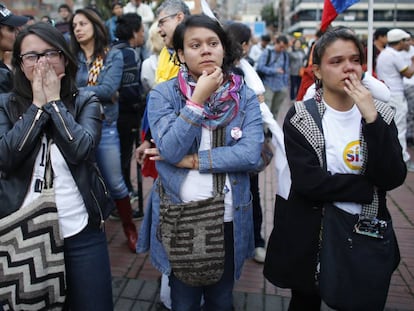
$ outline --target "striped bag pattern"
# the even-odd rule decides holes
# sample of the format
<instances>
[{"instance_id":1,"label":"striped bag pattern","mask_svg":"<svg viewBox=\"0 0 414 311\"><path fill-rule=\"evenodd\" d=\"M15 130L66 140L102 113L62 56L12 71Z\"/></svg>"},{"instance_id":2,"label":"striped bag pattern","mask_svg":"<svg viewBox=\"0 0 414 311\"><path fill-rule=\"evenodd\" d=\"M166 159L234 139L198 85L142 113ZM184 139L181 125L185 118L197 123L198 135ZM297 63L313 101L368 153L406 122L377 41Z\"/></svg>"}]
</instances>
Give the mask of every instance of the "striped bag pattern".
<instances>
[{"instance_id":1,"label":"striped bag pattern","mask_svg":"<svg viewBox=\"0 0 414 311\"><path fill-rule=\"evenodd\" d=\"M66 295L65 284L65 272L63 246L63 240L60 236L58 218L53 188L43 190L39 198L27 206L18 210L10 215L0 219L0 307L3 303L4 310L62 310Z\"/></svg>"},{"instance_id":2,"label":"striped bag pattern","mask_svg":"<svg viewBox=\"0 0 414 311\"><path fill-rule=\"evenodd\" d=\"M207 199L179 204L169 204L161 203L160 212L160 217L159 234L168 256L174 275L179 279L185 283L192 286L204 286L213 284L219 281L223 273L224 267L224 225L223 221L224 213L224 195L218 195Z\"/></svg>"}]
</instances>

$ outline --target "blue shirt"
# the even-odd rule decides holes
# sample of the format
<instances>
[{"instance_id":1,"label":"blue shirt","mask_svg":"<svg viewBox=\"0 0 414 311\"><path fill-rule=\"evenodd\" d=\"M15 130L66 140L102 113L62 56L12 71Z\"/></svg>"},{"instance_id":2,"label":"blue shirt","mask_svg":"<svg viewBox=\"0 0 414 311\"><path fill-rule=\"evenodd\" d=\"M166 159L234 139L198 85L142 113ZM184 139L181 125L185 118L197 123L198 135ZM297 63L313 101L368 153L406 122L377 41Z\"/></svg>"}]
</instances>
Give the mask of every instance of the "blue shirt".
<instances>
[{"instance_id":1,"label":"blue shirt","mask_svg":"<svg viewBox=\"0 0 414 311\"><path fill-rule=\"evenodd\" d=\"M265 49L262 53L257 62L256 70L262 72L264 75L263 82L265 86L269 88L274 92L280 91L287 88L289 83L289 78L290 74L289 69L289 57L287 52L277 52L273 49ZM269 62L267 62L269 52L270 54ZM284 73L277 72L282 69Z\"/></svg>"}]
</instances>

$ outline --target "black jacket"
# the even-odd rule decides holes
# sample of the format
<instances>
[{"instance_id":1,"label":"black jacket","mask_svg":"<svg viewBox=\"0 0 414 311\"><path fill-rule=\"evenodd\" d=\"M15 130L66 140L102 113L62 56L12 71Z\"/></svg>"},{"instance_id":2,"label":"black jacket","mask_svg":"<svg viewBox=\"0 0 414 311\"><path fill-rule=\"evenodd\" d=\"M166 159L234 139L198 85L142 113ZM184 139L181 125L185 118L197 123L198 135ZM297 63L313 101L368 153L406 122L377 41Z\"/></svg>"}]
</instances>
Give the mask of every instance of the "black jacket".
<instances>
[{"instance_id":1,"label":"black jacket","mask_svg":"<svg viewBox=\"0 0 414 311\"><path fill-rule=\"evenodd\" d=\"M7 93L11 91L13 86L12 79L12 73L10 69L1 61L0 62L0 94L5 93Z\"/></svg>"},{"instance_id":2,"label":"black jacket","mask_svg":"<svg viewBox=\"0 0 414 311\"><path fill-rule=\"evenodd\" d=\"M323 157L322 152L325 148L323 133L319 131L316 124L312 126L309 121L311 118L305 109L299 112L293 106L288 112L284 122L284 130L286 151L292 178L292 187L287 201L278 196L275 203L274 228L269 239L264 269L264 275L272 283L277 286L311 292L315 290L315 277L322 212L322 203L339 201L366 204L373 202L374 191L378 192L378 218L386 220L390 218L386 205L386 192L400 185L404 182L407 173L397 135L397 131L393 118L394 112L385 104L377 102L378 119L369 125L362 121L361 134L367 145L366 171L363 175L347 174L332 174L323 169ZM318 107L321 119L324 111L323 104Z\"/></svg>"},{"instance_id":3,"label":"black jacket","mask_svg":"<svg viewBox=\"0 0 414 311\"><path fill-rule=\"evenodd\" d=\"M30 184L34 163L40 147L41 137L44 132L51 137L64 157L85 203L89 216L89 223L94 226L103 226L105 220L113 207L113 203L98 170L95 159L95 151L100 139L101 131L101 105L94 93L87 91L81 91L73 95L75 98L73 108L69 110L62 101L47 103L41 110L32 104L15 122L12 112L16 104L14 93L0 94L0 218L5 216L20 208L24 200Z\"/></svg>"}]
</instances>

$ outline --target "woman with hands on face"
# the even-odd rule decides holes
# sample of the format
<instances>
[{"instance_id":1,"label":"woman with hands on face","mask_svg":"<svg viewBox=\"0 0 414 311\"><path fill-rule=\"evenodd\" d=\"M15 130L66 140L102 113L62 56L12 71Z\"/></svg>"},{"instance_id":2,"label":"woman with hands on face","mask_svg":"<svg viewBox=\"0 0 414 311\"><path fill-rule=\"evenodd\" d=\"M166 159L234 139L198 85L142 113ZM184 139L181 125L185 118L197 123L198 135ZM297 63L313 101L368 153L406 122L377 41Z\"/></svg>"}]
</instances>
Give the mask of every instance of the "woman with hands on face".
<instances>
[{"instance_id":1,"label":"woman with hands on face","mask_svg":"<svg viewBox=\"0 0 414 311\"><path fill-rule=\"evenodd\" d=\"M364 50L354 32L346 27L329 29L316 43L313 53L313 69L316 79L316 91L314 98L303 103L298 101L287 113L283 127L286 151L292 181L288 199L276 196L275 209L275 225L270 237L264 269L264 276L277 287L291 288L293 294L288 310L320 310L321 300L316 282L322 213L322 207L325 206L325 213L339 209L344 213L366 217L373 217L364 213L366 209L377 210L377 219L389 221L391 217L386 205L386 192L402 184L406 176L406 169L397 135L397 130L393 119L394 111L386 104L374 99L371 93L361 82L363 75ZM321 124L320 129L308 109L312 105L320 116ZM367 289L375 287L371 280L362 279L358 282L365 285ZM362 294L356 288L355 296ZM377 298L385 303L386 297Z\"/></svg>"},{"instance_id":2,"label":"woman with hands on face","mask_svg":"<svg viewBox=\"0 0 414 311\"><path fill-rule=\"evenodd\" d=\"M204 310L232 310L232 292L235 279L239 279L244 260L251 257L254 249L251 199L249 189L249 171L255 170L260 161L260 150L264 139L261 114L257 97L252 90L246 86L242 77L233 71L235 59L240 58L241 50L227 35L219 23L205 15L192 15L179 24L174 32L173 43L180 65L180 69L177 77L159 84L149 93L148 106L148 117L153 138L157 148L146 150L152 157L159 160L156 164L159 176L154 184L147 207L153 213L147 213L141 226L137 250L141 252L150 251L152 262L162 273L169 275L173 310L199 310L202 295L205 301ZM223 276L217 283L209 286L191 287L175 277L164 248L156 234L159 223L160 198L159 189L161 183L166 197L173 203L184 203L205 199L212 196L213 188L213 173L225 173L224 202L224 214L225 264ZM214 130L224 128L225 136L222 146L212 147Z\"/></svg>"},{"instance_id":3,"label":"woman with hands on face","mask_svg":"<svg viewBox=\"0 0 414 311\"><path fill-rule=\"evenodd\" d=\"M112 299L111 274L106 237L104 230L104 222L113 207L104 184L92 182L101 178L96 166L95 150L100 141L102 121L100 117L101 105L94 93L77 89L75 81L77 62L61 33L48 23L37 23L22 30L17 36L13 50L13 65L15 69L13 93L0 94L0 170L2 174L0 181L0 218L28 205L41 194L45 175L45 165L48 153L53 171L53 185L58 213L60 233L64 240L64 251L66 274L67 308L71 310L113 310Z\"/></svg>"},{"instance_id":4,"label":"woman with hands on face","mask_svg":"<svg viewBox=\"0 0 414 311\"><path fill-rule=\"evenodd\" d=\"M47 103L52 101L56 101L60 99L61 80L65 74L60 72L59 77L52 65L51 66L45 57L41 57L33 67L32 89L33 91L33 104L40 108L41 108ZM34 37L32 40L37 40L38 38Z\"/></svg>"}]
</instances>

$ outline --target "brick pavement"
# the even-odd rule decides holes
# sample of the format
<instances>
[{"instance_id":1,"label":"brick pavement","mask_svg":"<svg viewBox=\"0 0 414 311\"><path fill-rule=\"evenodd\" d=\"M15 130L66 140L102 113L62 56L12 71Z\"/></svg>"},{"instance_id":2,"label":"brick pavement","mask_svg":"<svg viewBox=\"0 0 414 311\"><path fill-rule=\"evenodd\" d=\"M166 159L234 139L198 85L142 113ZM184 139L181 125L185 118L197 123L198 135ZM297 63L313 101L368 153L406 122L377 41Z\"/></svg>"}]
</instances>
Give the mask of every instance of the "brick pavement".
<instances>
[{"instance_id":1,"label":"brick pavement","mask_svg":"<svg viewBox=\"0 0 414 311\"><path fill-rule=\"evenodd\" d=\"M109 245L113 278L113 291L115 306L115 310L123 311L132 310L161 310L159 304L159 283L160 273L151 266L148 254L132 254L128 250L119 221L108 220L106 228ZM386 305L386 311L414 311L414 173L408 173L407 179L403 185L389 193L388 198L389 209L392 215L401 253L401 263L393 275ZM236 310L254 311L258 310L271 311L287 310L290 294L289 290L277 288L265 280L262 273L263 266L249 259L245 264L241 278L236 282L234 293ZM262 205L264 218L263 229L264 236L268 238L273 226L273 217L274 195L277 184L272 163L260 177L259 181L261 192ZM144 178L143 182L144 202L152 183L152 179ZM323 310L331 310L324 305ZM414 148L411 152L414 156ZM137 221L138 227L141 222Z\"/></svg>"}]
</instances>

